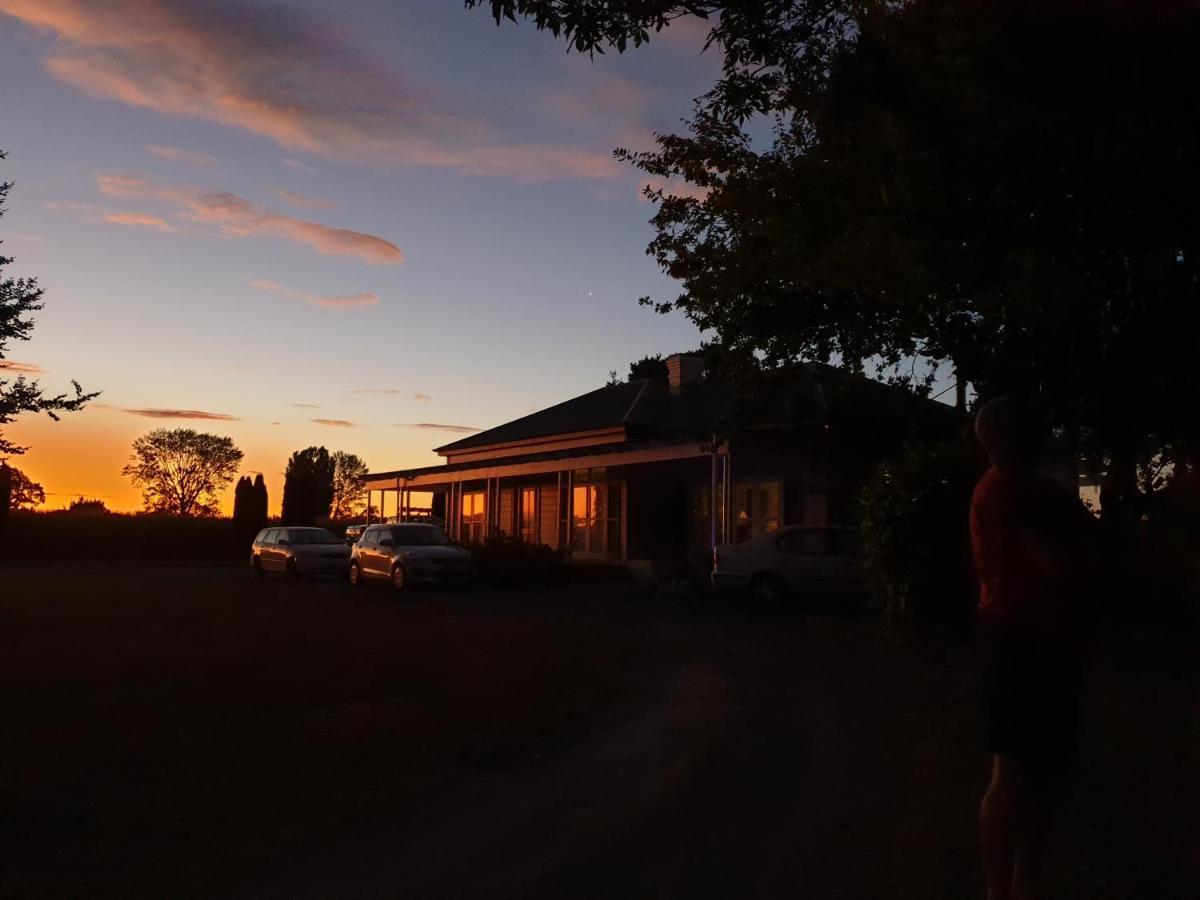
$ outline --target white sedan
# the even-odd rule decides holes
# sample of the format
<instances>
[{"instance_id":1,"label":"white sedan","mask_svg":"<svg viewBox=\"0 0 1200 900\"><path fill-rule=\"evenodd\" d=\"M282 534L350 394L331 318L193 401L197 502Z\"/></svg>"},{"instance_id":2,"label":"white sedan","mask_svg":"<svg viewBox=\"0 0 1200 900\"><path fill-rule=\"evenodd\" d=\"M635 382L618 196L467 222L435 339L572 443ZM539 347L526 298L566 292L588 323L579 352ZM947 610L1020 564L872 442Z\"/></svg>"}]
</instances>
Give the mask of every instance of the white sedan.
<instances>
[{"instance_id":1,"label":"white sedan","mask_svg":"<svg viewBox=\"0 0 1200 900\"><path fill-rule=\"evenodd\" d=\"M861 555L859 533L855 528L837 527L793 526L742 543L717 546L713 554L712 585L718 591L745 591L755 600L766 603L778 602L790 594L862 596L867 590L867 578Z\"/></svg>"}]
</instances>

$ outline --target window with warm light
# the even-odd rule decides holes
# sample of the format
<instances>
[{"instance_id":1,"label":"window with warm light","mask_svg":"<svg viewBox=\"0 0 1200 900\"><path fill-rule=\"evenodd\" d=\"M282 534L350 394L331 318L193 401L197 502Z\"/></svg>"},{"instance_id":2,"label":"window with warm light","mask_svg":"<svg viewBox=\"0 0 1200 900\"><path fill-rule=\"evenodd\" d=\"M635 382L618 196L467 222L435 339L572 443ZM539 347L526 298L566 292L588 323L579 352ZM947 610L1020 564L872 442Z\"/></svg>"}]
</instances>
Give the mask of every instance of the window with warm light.
<instances>
[{"instance_id":1,"label":"window with warm light","mask_svg":"<svg viewBox=\"0 0 1200 900\"><path fill-rule=\"evenodd\" d=\"M734 541L739 542L758 537L780 529L781 523L780 502L781 486L778 481L770 482L736 482L733 493L733 509Z\"/></svg>"},{"instance_id":2,"label":"window with warm light","mask_svg":"<svg viewBox=\"0 0 1200 900\"><path fill-rule=\"evenodd\" d=\"M463 493L462 498L461 533L462 540L467 543L482 543L485 537L485 518L486 508L484 491Z\"/></svg>"},{"instance_id":3,"label":"window with warm light","mask_svg":"<svg viewBox=\"0 0 1200 900\"><path fill-rule=\"evenodd\" d=\"M621 487L619 483L607 481L605 469L580 470L575 473L572 497L571 548L575 553L615 556L620 552Z\"/></svg>"},{"instance_id":4,"label":"window with warm light","mask_svg":"<svg viewBox=\"0 0 1200 900\"><path fill-rule=\"evenodd\" d=\"M536 487L522 487L520 491L519 522L521 542L528 544L536 544L538 540L538 521L537 498L538 493Z\"/></svg>"}]
</instances>

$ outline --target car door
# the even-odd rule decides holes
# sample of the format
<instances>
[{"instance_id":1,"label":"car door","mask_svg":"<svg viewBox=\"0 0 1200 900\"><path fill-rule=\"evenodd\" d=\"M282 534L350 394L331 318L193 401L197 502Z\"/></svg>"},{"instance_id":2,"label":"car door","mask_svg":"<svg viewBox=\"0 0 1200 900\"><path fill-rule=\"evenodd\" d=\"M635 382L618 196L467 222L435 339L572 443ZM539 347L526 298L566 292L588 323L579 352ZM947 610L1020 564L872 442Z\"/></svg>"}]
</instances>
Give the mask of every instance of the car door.
<instances>
[{"instance_id":1,"label":"car door","mask_svg":"<svg viewBox=\"0 0 1200 900\"><path fill-rule=\"evenodd\" d=\"M831 552L828 530L819 528L801 528L783 533L775 544L779 551L780 563L786 579L793 590L816 592L827 590L837 582L837 566Z\"/></svg>"},{"instance_id":2,"label":"car door","mask_svg":"<svg viewBox=\"0 0 1200 900\"><path fill-rule=\"evenodd\" d=\"M272 571L285 571L287 550L286 544L281 545L281 541L287 541L287 529L275 529L270 532L268 544L264 549L264 569Z\"/></svg>"},{"instance_id":3,"label":"car door","mask_svg":"<svg viewBox=\"0 0 1200 900\"><path fill-rule=\"evenodd\" d=\"M357 558L362 573L370 577L378 576L378 539L381 530L377 527L368 527L364 532L357 545Z\"/></svg>"}]
</instances>

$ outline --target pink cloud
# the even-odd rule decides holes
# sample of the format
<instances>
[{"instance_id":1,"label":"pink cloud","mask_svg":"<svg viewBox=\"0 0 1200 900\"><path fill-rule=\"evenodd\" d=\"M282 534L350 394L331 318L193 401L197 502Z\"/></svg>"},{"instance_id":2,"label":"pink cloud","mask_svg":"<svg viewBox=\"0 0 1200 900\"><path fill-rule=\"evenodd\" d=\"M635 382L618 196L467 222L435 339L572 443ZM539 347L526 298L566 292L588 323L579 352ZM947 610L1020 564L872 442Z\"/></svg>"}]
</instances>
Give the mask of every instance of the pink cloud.
<instances>
[{"instance_id":1,"label":"pink cloud","mask_svg":"<svg viewBox=\"0 0 1200 900\"><path fill-rule=\"evenodd\" d=\"M422 430L429 430L442 431L465 434L478 432L480 429L470 426L465 426L452 424L432 423L395 423L392 427L419 429Z\"/></svg>"},{"instance_id":2,"label":"pink cloud","mask_svg":"<svg viewBox=\"0 0 1200 900\"><path fill-rule=\"evenodd\" d=\"M333 210L338 208L338 204L330 200L305 195L281 189L276 192L282 199L295 206L302 208L324 210Z\"/></svg>"},{"instance_id":3,"label":"pink cloud","mask_svg":"<svg viewBox=\"0 0 1200 900\"><path fill-rule=\"evenodd\" d=\"M180 419L226 421L240 421L235 417L228 414L186 409L142 408L121 408L121 411L132 415L150 418L165 419Z\"/></svg>"},{"instance_id":4,"label":"pink cloud","mask_svg":"<svg viewBox=\"0 0 1200 900\"><path fill-rule=\"evenodd\" d=\"M378 296L371 292L362 292L350 295L336 296L325 296L287 289L279 283L268 279L257 278L250 281L250 286L260 290L279 293L290 299L300 300L315 306L327 308L346 309L377 305L380 303Z\"/></svg>"},{"instance_id":5,"label":"pink cloud","mask_svg":"<svg viewBox=\"0 0 1200 900\"><path fill-rule=\"evenodd\" d=\"M358 427L356 423L347 420L335 419L315 418L308 420L313 423L325 426L345 428L351 428Z\"/></svg>"},{"instance_id":6,"label":"pink cloud","mask_svg":"<svg viewBox=\"0 0 1200 900\"><path fill-rule=\"evenodd\" d=\"M525 181L617 178L622 170L608 152L582 147L509 142L443 90L402 77L394 69L371 61L361 50L348 44L337 25L281 4L262 9L238 3L183 3L167 0L0 0L0 11L58 37L43 63L51 75L88 95L175 116L210 121L271 139L284 149L329 159L449 168L465 174L506 176Z\"/></svg>"},{"instance_id":7,"label":"pink cloud","mask_svg":"<svg viewBox=\"0 0 1200 900\"><path fill-rule=\"evenodd\" d=\"M412 399L417 402L427 402L431 401L432 397L428 394L422 393L413 393Z\"/></svg>"},{"instance_id":8,"label":"pink cloud","mask_svg":"<svg viewBox=\"0 0 1200 900\"><path fill-rule=\"evenodd\" d=\"M12 360L0 359L0 370L13 373L22 374L42 374L45 370L37 364Z\"/></svg>"},{"instance_id":9,"label":"pink cloud","mask_svg":"<svg viewBox=\"0 0 1200 900\"><path fill-rule=\"evenodd\" d=\"M203 153L169 146L148 145L147 150L154 155L166 160L186 163L203 166L210 166L216 163L216 158Z\"/></svg>"},{"instance_id":10,"label":"pink cloud","mask_svg":"<svg viewBox=\"0 0 1200 900\"><path fill-rule=\"evenodd\" d=\"M214 225L222 235L230 237L275 237L310 246L320 254L354 256L372 264L397 264L404 261L403 254L397 246L381 237L351 230L336 228L270 211L232 193L206 190L190 186L160 186L141 178L101 174L97 179L98 190L107 196L158 200L175 206L180 217L191 222Z\"/></svg>"},{"instance_id":11,"label":"pink cloud","mask_svg":"<svg viewBox=\"0 0 1200 900\"><path fill-rule=\"evenodd\" d=\"M130 213L111 213L104 216L104 220L110 223L131 226L147 227L168 232L174 231L170 225L161 217L148 214Z\"/></svg>"}]
</instances>

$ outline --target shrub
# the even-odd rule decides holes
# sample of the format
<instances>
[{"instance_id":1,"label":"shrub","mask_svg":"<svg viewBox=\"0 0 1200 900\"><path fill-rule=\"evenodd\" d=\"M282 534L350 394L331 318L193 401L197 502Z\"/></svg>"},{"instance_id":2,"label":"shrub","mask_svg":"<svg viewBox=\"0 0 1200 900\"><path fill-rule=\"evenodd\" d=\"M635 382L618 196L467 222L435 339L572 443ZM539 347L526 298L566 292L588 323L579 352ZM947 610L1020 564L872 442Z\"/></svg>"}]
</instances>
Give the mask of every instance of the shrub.
<instances>
[{"instance_id":1,"label":"shrub","mask_svg":"<svg viewBox=\"0 0 1200 900\"><path fill-rule=\"evenodd\" d=\"M565 577L566 567L561 554L545 545L530 544L508 535L503 534L469 546L475 561L477 577L484 584L508 586L551 583Z\"/></svg>"},{"instance_id":2,"label":"shrub","mask_svg":"<svg viewBox=\"0 0 1200 900\"><path fill-rule=\"evenodd\" d=\"M881 464L864 486L860 499L864 552L877 604L888 613L964 625L973 615L976 587L970 553L969 518L971 496L979 471L969 449L961 445L920 445L907 448L898 460Z\"/></svg>"}]
</instances>

